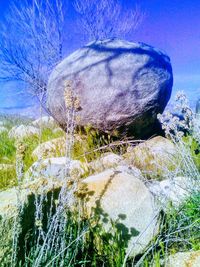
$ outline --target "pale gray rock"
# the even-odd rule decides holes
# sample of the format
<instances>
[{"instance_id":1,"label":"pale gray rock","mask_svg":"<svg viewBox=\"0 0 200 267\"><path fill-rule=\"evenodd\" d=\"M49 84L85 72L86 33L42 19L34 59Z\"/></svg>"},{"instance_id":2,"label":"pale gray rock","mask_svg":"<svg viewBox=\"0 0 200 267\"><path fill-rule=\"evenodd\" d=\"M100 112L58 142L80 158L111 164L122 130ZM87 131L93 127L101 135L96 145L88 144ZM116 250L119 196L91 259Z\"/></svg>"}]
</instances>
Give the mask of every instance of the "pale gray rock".
<instances>
[{"instance_id":1,"label":"pale gray rock","mask_svg":"<svg viewBox=\"0 0 200 267\"><path fill-rule=\"evenodd\" d=\"M21 140L25 138L27 138L31 136L39 136L40 132L39 129L33 126L25 125L21 125L19 126L15 126L10 130L8 134L9 136L9 138L19 139Z\"/></svg>"},{"instance_id":2,"label":"pale gray rock","mask_svg":"<svg viewBox=\"0 0 200 267\"><path fill-rule=\"evenodd\" d=\"M66 141L64 137L59 137L61 138L56 138L42 143L36 147L32 153L33 158L40 159L57 157L61 156L65 156L64 155L66 151Z\"/></svg>"},{"instance_id":3,"label":"pale gray rock","mask_svg":"<svg viewBox=\"0 0 200 267\"><path fill-rule=\"evenodd\" d=\"M99 158L89 163L88 166L89 170L91 170L95 172L100 172L106 169L108 169L114 167L123 163L123 157L113 153L109 153L109 152L104 154Z\"/></svg>"},{"instance_id":4,"label":"pale gray rock","mask_svg":"<svg viewBox=\"0 0 200 267\"><path fill-rule=\"evenodd\" d=\"M116 39L108 39L91 43L78 50L63 60L53 71L49 80L47 92L47 105L50 112L63 129L66 129L66 109L64 99L64 91L66 87L66 82L70 81L74 96L79 99L80 105L77 113L78 119L78 125L82 126L89 125L102 131L114 134L114 131L124 135L126 134L141 138L148 136L157 130L157 114L162 113L170 98L173 81L172 69L169 57L165 54L157 49L142 43L132 43L127 41Z\"/></svg>"},{"instance_id":5,"label":"pale gray rock","mask_svg":"<svg viewBox=\"0 0 200 267\"><path fill-rule=\"evenodd\" d=\"M158 219L157 221L158 209L153 196L141 180L141 174L139 170L133 168L131 169L125 166L118 166L117 168L109 169L95 175L90 176L85 179L80 181L79 187L77 193L77 197L80 193L83 207L84 216L100 216L101 223L104 230L109 233L113 233L113 225L122 230L125 235L124 238L127 246L126 249L129 256L133 257L138 254L143 252L143 251L158 231Z\"/></svg>"},{"instance_id":6,"label":"pale gray rock","mask_svg":"<svg viewBox=\"0 0 200 267\"><path fill-rule=\"evenodd\" d=\"M43 128L47 128L52 129L56 127L56 123L54 119L52 117L48 116L44 116L40 118L39 118L36 120L32 122L32 124L34 127L38 127L38 128L42 127Z\"/></svg>"},{"instance_id":7,"label":"pale gray rock","mask_svg":"<svg viewBox=\"0 0 200 267\"><path fill-rule=\"evenodd\" d=\"M168 259L166 265L165 263L165 267L199 267L200 265L200 250L196 251L180 252L179 252L175 254L170 256Z\"/></svg>"},{"instance_id":8,"label":"pale gray rock","mask_svg":"<svg viewBox=\"0 0 200 267\"><path fill-rule=\"evenodd\" d=\"M134 166L141 170L148 178L155 179L163 180L169 177L169 173L176 169L179 162L179 157L177 149L174 143L170 140L161 136L157 136L135 146L131 146L127 148L127 152L123 156L125 162L131 166Z\"/></svg>"},{"instance_id":9,"label":"pale gray rock","mask_svg":"<svg viewBox=\"0 0 200 267\"><path fill-rule=\"evenodd\" d=\"M70 177L71 178L76 178L74 179L80 178L81 175L84 174L84 170L80 161L76 160L71 160L65 157L56 157L58 158L54 158L42 159L34 163L25 174L25 180L28 181L37 179L41 177L48 178L54 178L60 180L66 179ZM68 171L70 172L66 172L66 169L70 170ZM67 173L69 177L66 177L66 173Z\"/></svg>"},{"instance_id":10,"label":"pale gray rock","mask_svg":"<svg viewBox=\"0 0 200 267\"><path fill-rule=\"evenodd\" d=\"M200 185L199 181L197 181L193 180L188 177L175 177L172 179L167 179L160 182L156 181L151 181L147 183L147 186L151 192L159 201L161 208L166 211L167 211L169 207L169 203L171 207L171 203L174 207L177 207L191 195L196 191L194 190L198 191L200 189Z\"/></svg>"}]
</instances>

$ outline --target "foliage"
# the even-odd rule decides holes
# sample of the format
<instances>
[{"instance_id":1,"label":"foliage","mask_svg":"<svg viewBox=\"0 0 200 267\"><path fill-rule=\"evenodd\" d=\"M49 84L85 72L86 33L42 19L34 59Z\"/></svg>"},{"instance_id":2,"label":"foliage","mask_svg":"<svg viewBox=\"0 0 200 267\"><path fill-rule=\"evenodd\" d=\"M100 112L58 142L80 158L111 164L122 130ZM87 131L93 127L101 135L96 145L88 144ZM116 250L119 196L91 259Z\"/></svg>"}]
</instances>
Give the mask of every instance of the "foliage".
<instances>
[{"instance_id":1,"label":"foliage","mask_svg":"<svg viewBox=\"0 0 200 267\"><path fill-rule=\"evenodd\" d=\"M62 266L83 266L87 267L92 266L96 267L99 266L119 267L123 266L150 267L154 265L158 267L163 266L165 260L169 255L179 251L200 250L200 209L200 196L198 188L192 188L192 194L180 206L174 207L170 202L168 207L166 207L167 212L161 211L160 220L160 228L159 233L149 245L146 251L142 254L133 259L126 259L126 248L131 235L137 235L137 233L132 233L124 227L122 216L116 221L112 221L98 204L93 214L90 218L82 214L80 208L75 212L69 211L70 204L73 199L77 186L76 181L73 181L71 190L66 190L65 185L53 196L46 194L32 196L32 206L27 207L29 216L23 213L19 213L19 220L26 220L27 217L31 218L31 224L22 232L18 232L19 237L16 242L18 259L17 267ZM190 109L182 105L184 113L184 121L174 118L170 115L169 121L163 124L167 131L168 136L174 143L181 155L182 164L178 166L176 171L168 169L168 174L171 179L180 173L191 181L198 181L199 177L199 144L194 134L193 127L193 117ZM122 154L126 151L127 145L132 140L118 140L115 138L88 127L75 130L73 121L71 135L79 135L80 141L71 143L69 147L70 151L69 155L75 159L79 159L85 162L90 162L102 156L102 152L113 152L118 154ZM60 132L55 133L49 129L43 129L40 137L30 137L23 140L26 147L24 160L25 170L33 163L32 152L38 144L64 135ZM7 158L11 161L15 161L14 144L14 140L7 140L8 136L5 133L2 138L9 147L1 153L7 153ZM102 223L109 223L111 227L109 231L105 231Z\"/></svg>"},{"instance_id":2,"label":"foliage","mask_svg":"<svg viewBox=\"0 0 200 267\"><path fill-rule=\"evenodd\" d=\"M91 41L117 37L118 38L123 38L129 34L135 31L141 23L144 17L144 13L142 13L138 6L133 6L133 8L129 10L124 10L119 0L88 0L83 1L79 0L74 0L73 4L76 11L79 15L79 21L78 26L81 27L86 34L88 39Z\"/></svg>"},{"instance_id":3,"label":"foliage","mask_svg":"<svg viewBox=\"0 0 200 267\"><path fill-rule=\"evenodd\" d=\"M53 132L52 129L44 128L41 135L41 139L37 136L31 136L23 140L23 143L25 147L23 163L24 165L23 172L27 171L29 167L33 164L34 160L35 159L31 156L33 151L39 144L41 142L49 141L49 140L63 136L63 132ZM8 135L8 132L4 132L0 134L0 164L13 164L15 167L16 161L16 143L14 139L10 139ZM14 169L10 169L6 170L0 170L0 189L2 189L16 185L17 183L16 173ZM9 120L7 124L11 125L12 127L15 120ZM21 122L21 120L18 121Z\"/></svg>"},{"instance_id":4,"label":"foliage","mask_svg":"<svg viewBox=\"0 0 200 267\"><path fill-rule=\"evenodd\" d=\"M188 148L191 154L192 159L193 157L194 162L200 172L200 145L194 137L190 135L188 135L183 137L183 141Z\"/></svg>"},{"instance_id":5,"label":"foliage","mask_svg":"<svg viewBox=\"0 0 200 267\"><path fill-rule=\"evenodd\" d=\"M30 2L26 0L22 2L13 1L9 7L9 11L1 24L0 33L0 47L1 69L1 80L6 81L16 81L25 83L29 89L29 93L34 94L43 105L45 101L46 86L49 74L57 63L63 58L63 32L64 14L67 6L63 4L62 0L51 1L47 0L35 0ZM9 24L9 34L6 33ZM16 32L18 33L16 37Z\"/></svg>"},{"instance_id":6,"label":"foliage","mask_svg":"<svg viewBox=\"0 0 200 267\"><path fill-rule=\"evenodd\" d=\"M6 169L4 170L0 170L0 191L4 189L4 190L9 187L12 187L17 185L16 174L15 166L12 168L10 168L6 170Z\"/></svg>"},{"instance_id":7,"label":"foliage","mask_svg":"<svg viewBox=\"0 0 200 267\"><path fill-rule=\"evenodd\" d=\"M137 266L142 266L149 267L154 265L159 267L165 265L162 265L169 255L178 252L183 251L200 250L200 193L197 192L184 201L178 208L170 207L168 213L162 215L162 221L160 231L157 237L152 242L141 261L142 264Z\"/></svg>"},{"instance_id":8,"label":"foliage","mask_svg":"<svg viewBox=\"0 0 200 267\"><path fill-rule=\"evenodd\" d=\"M2 132L0 135L0 162L3 163L12 163L14 162L16 149L15 150L14 140L10 139L7 132Z\"/></svg>"},{"instance_id":9,"label":"foliage","mask_svg":"<svg viewBox=\"0 0 200 267\"><path fill-rule=\"evenodd\" d=\"M66 211L66 224L62 234L65 241L65 248L61 254L55 254L53 250L45 250L40 261L41 266L68 266L72 267L79 266L83 266L87 267L94 266L94 267L98 266L121 267L122 265L125 254L126 242L126 238L121 229L120 224L116 222L112 222L112 232L109 234L103 230L102 224L98 222L98 218L96 216L89 219L80 218L78 213ZM26 233L23 240L26 241L27 246L25 249L26 256L23 260L19 260L18 266L37 266L37 260L42 248L42 242L38 244L38 235L37 227L43 227L43 230L46 231L44 221L40 226L35 223L34 229ZM100 240L100 244L96 242ZM31 243L31 247L27 245Z\"/></svg>"}]
</instances>

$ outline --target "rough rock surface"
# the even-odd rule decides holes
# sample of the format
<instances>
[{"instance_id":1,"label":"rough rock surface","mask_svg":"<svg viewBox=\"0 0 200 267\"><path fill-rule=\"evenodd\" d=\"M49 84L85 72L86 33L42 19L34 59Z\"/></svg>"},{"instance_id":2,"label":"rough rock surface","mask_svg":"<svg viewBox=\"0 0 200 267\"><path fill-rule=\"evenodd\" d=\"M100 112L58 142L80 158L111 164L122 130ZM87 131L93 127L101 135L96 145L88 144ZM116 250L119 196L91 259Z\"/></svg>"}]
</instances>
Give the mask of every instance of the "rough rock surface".
<instances>
[{"instance_id":1,"label":"rough rock surface","mask_svg":"<svg viewBox=\"0 0 200 267\"><path fill-rule=\"evenodd\" d=\"M162 112L170 98L173 81L172 69L169 57L162 52L148 45L141 43L133 43L117 39L109 39L101 41L93 42L76 51L65 59L55 68L50 77L47 92L47 106L52 115L64 130L66 127L66 111L64 99L64 91L67 81L71 81L74 96L79 99L80 105L77 113L78 117L78 124L81 126L89 125L103 131L112 133L117 130L119 134L126 134L141 138L151 135L157 128L157 114Z\"/></svg>"},{"instance_id":2,"label":"rough rock surface","mask_svg":"<svg viewBox=\"0 0 200 267\"><path fill-rule=\"evenodd\" d=\"M153 194L159 199L161 206L165 211L169 206L168 207L167 203L173 204L175 207L179 205L188 197L193 193L194 193L194 189L198 190L199 186L199 182L188 178L189 177L176 177L172 179L167 179L160 182L156 181L150 181L147 185L147 186L151 192Z\"/></svg>"},{"instance_id":3,"label":"rough rock surface","mask_svg":"<svg viewBox=\"0 0 200 267\"><path fill-rule=\"evenodd\" d=\"M123 156L128 165L134 166L138 168L145 173L148 177L153 178L164 179L168 178L169 170L171 171L177 167L176 162L177 164L177 151L175 145L169 140L161 136L157 136L142 143L134 147L128 147L127 152Z\"/></svg>"},{"instance_id":4,"label":"rough rock surface","mask_svg":"<svg viewBox=\"0 0 200 267\"><path fill-rule=\"evenodd\" d=\"M199 267L200 265L200 251L194 251L190 252L180 252L170 256L165 266L166 267Z\"/></svg>"},{"instance_id":5,"label":"rough rock surface","mask_svg":"<svg viewBox=\"0 0 200 267\"><path fill-rule=\"evenodd\" d=\"M77 192L77 196L81 198L84 204L84 216L89 216L98 215L106 232L113 232L113 225L111 225L111 220L113 221L115 226L120 227L119 229L124 235L123 237L127 245L127 252L132 256L142 252L157 232L158 227L157 214L157 208L152 195L148 189L140 179L141 174L139 170L134 168L132 169L125 166L119 166L119 167L107 170L101 173L89 177L83 180L82 181Z\"/></svg>"},{"instance_id":6,"label":"rough rock surface","mask_svg":"<svg viewBox=\"0 0 200 267\"><path fill-rule=\"evenodd\" d=\"M61 137L49 140L49 141L42 143L36 147L32 153L32 156L37 159L41 159L57 157L61 157L65 156L66 150L66 142L70 139L70 135L68 139L67 139L66 135L65 137ZM84 144L84 138L81 138L78 134L74 134L73 139L73 144L75 144L77 142L81 143L79 144Z\"/></svg>"},{"instance_id":7,"label":"rough rock surface","mask_svg":"<svg viewBox=\"0 0 200 267\"><path fill-rule=\"evenodd\" d=\"M113 153L108 153L110 152L103 154L101 157L96 160L93 161L88 164L88 168L92 171L97 172L101 172L105 170L106 169L112 168L118 166L116 165L121 165L123 162L123 157Z\"/></svg>"},{"instance_id":8,"label":"rough rock surface","mask_svg":"<svg viewBox=\"0 0 200 267\"><path fill-rule=\"evenodd\" d=\"M58 157L56 158L52 158L40 160L34 163L25 174L25 180L27 181L34 180L41 177L48 178L54 178L60 180L64 179L65 178L66 172L66 168L68 168L70 177L75 178L79 178L84 172L81 162L77 160L74 160L66 159L66 157Z\"/></svg>"},{"instance_id":9,"label":"rough rock surface","mask_svg":"<svg viewBox=\"0 0 200 267\"><path fill-rule=\"evenodd\" d=\"M54 119L52 117L46 116L44 116L32 122L32 125L36 127L48 128L52 129L52 128L56 127L56 123Z\"/></svg>"},{"instance_id":10,"label":"rough rock surface","mask_svg":"<svg viewBox=\"0 0 200 267\"><path fill-rule=\"evenodd\" d=\"M8 136L9 134L9 138L19 139L23 139L29 137L33 135L39 136L40 131L39 130L39 129L33 126L19 125L21 126L15 126L10 130Z\"/></svg>"},{"instance_id":11,"label":"rough rock surface","mask_svg":"<svg viewBox=\"0 0 200 267\"><path fill-rule=\"evenodd\" d=\"M66 142L64 137L59 137L61 138L56 138L46 142L42 143L36 147L32 153L32 156L37 159L51 158L52 157L64 156L66 148L65 149L66 144L65 144Z\"/></svg>"}]
</instances>

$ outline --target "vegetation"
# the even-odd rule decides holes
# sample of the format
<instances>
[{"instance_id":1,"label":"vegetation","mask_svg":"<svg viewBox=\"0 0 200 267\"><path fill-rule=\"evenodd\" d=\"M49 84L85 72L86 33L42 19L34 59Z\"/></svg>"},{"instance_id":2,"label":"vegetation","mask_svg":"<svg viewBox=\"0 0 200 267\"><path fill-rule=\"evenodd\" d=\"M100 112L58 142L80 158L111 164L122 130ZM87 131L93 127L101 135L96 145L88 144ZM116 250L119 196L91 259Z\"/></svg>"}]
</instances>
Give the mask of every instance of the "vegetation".
<instances>
[{"instance_id":1,"label":"vegetation","mask_svg":"<svg viewBox=\"0 0 200 267\"><path fill-rule=\"evenodd\" d=\"M14 168L2 169L0 167L0 190L17 185L17 180L15 168L16 162L16 150L17 144L15 140L9 138L8 133L7 131L0 133L0 164L12 164ZM27 138L23 139L23 144L25 144L25 148L24 163L23 161L24 167L24 172L26 172L33 163L35 159L31 156L33 151L39 144L50 140L56 138L63 136L65 134L61 132L63 131L54 132L50 129L46 128L42 130L41 138L37 136L30 136ZM15 118L13 119L9 117L8 121L6 121L5 125L7 125L8 129L12 127L15 123L20 124L23 120Z\"/></svg>"},{"instance_id":2,"label":"vegetation","mask_svg":"<svg viewBox=\"0 0 200 267\"><path fill-rule=\"evenodd\" d=\"M162 222L159 234L156 238L151 244L144 255L140 260L142 264L141 266L150 267L154 264L159 267L164 265L164 263L168 256L177 252L186 251L194 251L200 249L200 193L198 192L192 195L188 198L177 208L169 207L169 212L166 214L162 214Z\"/></svg>"},{"instance_id":3,"label":"vegetation","mask_svg":"<svg viewBox=\"0 0 200 267\"><path fill-rule=\"evenodd\" d=\"M18 227L13 231L19 237L15 238L15 254L9 255L9 251L5 258L6 262L1 263L3 267L8 265L17 267L38 266L86 266L108 266L119 267L124 266L148 267L155 266L159 267L163 266L169 255L181 251L200 250L200 195L198 187L193 189L187 199L180 206L173 206L172 203L168 203L167 212L161 210L160 219L160 229L158 234L155 238L149 245L143 254L131 259L127 258L126 250L130 234L128 229L124 228L123 222L123 218L119 217L118 221L111 221L99 205L93 212L93 216L89 217L83 215L78 208L73 213L66 204L72 196L63 187L50 193L39 194L31 197L28 203L24 207L19 205L19 217L16 222L19 226L26 219L26 227L21 233ZM72 144L70 153L72 158L88 162L99 158L103 152L109 151L119 154L123 154L131 140L118 140L88 127L83 130L77 130L74 135L79 135L80 139ZM168 136L175 144L177 148L181 153L183 164L178 165L176 172L193 180L199 179L199 169L200 163L199 152L200 148L199 141L195 134L193 135L193 125L191 122L186 132L182 135L183 126L189 125L181 122L181 127L170 123L175 120L171 116L167 125L163 124L167 132ZM56 132L51 129L43 129L40 137L32 136L23 140L23 144L25 144L25 154L23 160L25 172L31 166L34 161L31 155L33 151L39 143L63 136L62 132ZM15 163L16 159L16 146L15 141L9 138L7 132L3 132L1 136L0 158L2 163ZM14 168L6 172L0 170L1 178L1 189L18 185ZM110 231L105 231L102 223L109 222L111 227ZM76 190L76 181L69 185L74 193ZM175 170L169 170L169 177L171 177ZM176 121L180 126L180 120ZM8 125L12 126L12 120Z\"/></svg>"}]
</instances>

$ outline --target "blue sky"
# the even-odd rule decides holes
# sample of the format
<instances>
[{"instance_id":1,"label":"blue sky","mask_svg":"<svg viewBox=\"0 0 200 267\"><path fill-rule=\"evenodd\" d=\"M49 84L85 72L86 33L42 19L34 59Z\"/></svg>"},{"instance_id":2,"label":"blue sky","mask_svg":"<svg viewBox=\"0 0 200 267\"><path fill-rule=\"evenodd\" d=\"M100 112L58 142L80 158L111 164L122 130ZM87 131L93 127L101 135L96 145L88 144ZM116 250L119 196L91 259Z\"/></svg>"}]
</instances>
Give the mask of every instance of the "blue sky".
<instances>
[{"instance_id":1,"label":"blue sky","mask_svg":"<svg viewBox=\"0 0 200 267\"><path fill-rule=\"evenodd\" d=\"M200 0L172 0L138 0L137 2L141 8L145 11L146 15L144 22L138 30L130 38L131 40L144 42L154 46L163 50L170 56L173 68L174 76L174 93L178 90L185 90L192 102L194 103L197 98L200 97ZM16 90L21 90L21 85L12 84L6 85L0 84L0 107L16 105L20 106L25 105L25 101L29 105L30 101L28 100ZM79 41L79 37L72 32L70 35L70 43L72 44L69 50L70 52L82 45ZM8 6L13 0L0 0L0 23L3 16L7 11ZM69 13L69 22L70 28L73 23L75 16L74 12L70 6ZM121 0L126 8L130 8L133 1L127 0ZM66 27L66 34L68 34L68 30Z\"/></svg>"}]
</instances>

